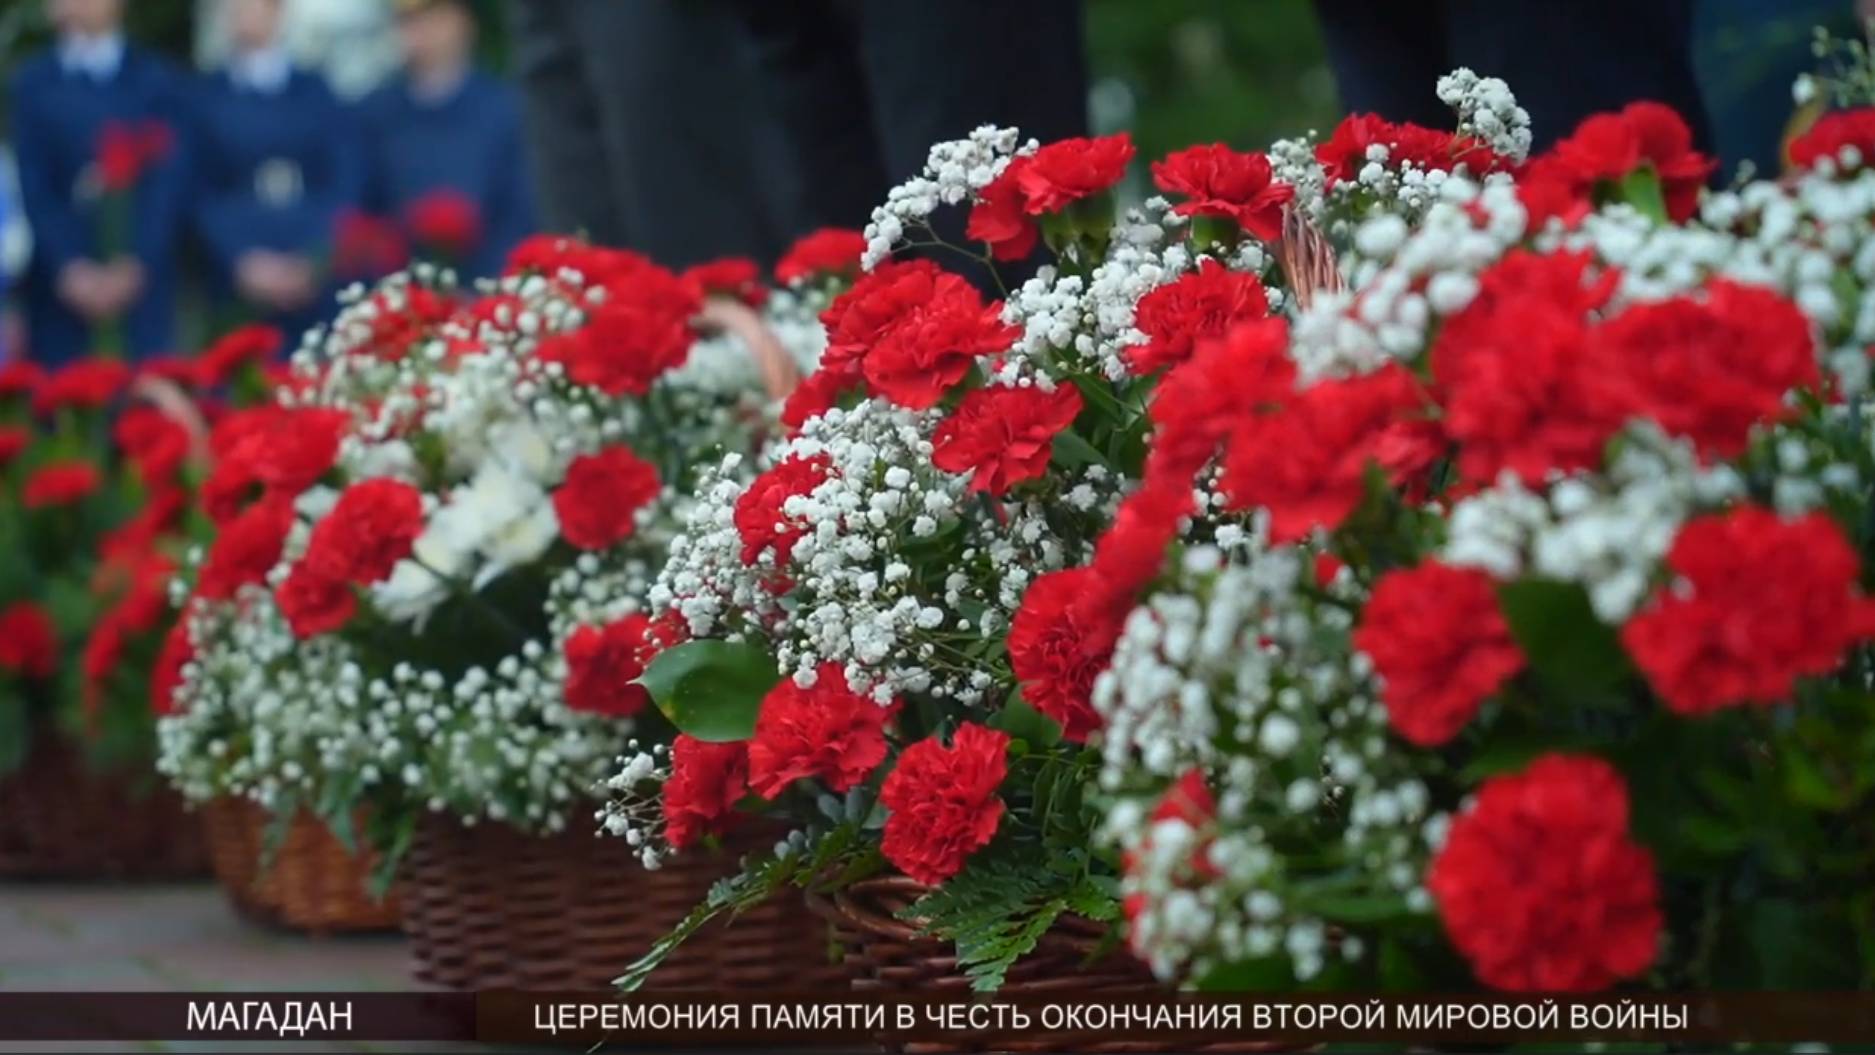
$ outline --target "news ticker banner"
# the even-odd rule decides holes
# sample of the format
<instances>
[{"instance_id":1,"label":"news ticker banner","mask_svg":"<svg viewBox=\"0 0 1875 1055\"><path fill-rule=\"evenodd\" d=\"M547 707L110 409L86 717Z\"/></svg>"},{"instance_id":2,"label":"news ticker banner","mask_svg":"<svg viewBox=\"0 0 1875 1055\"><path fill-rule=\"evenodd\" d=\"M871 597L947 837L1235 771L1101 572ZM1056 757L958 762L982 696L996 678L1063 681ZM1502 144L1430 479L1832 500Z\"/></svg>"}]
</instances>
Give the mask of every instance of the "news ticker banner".
<instances>
[{"instance_id":1,"label":"news ticker banner","mask_svg":"<svg viewBox=\"0 0 1875 1055\"><path fill-rule=\"evenodd\" d=\"M694 992L644 993L0 993L0 1041L460 1041L566 1047L867 1048L881 1041L987 1044L1092 1036L1176 1049L1251 1039L1278 1045L1348 1042L1490 1043L1620 1041L1670 1043L1875 1044L1875 993L1616 994L1544 997L1402 994L1307 996L1063 992L972 1000L968 995L813 993L726 994Z\"/></svg>"}]
</instances>

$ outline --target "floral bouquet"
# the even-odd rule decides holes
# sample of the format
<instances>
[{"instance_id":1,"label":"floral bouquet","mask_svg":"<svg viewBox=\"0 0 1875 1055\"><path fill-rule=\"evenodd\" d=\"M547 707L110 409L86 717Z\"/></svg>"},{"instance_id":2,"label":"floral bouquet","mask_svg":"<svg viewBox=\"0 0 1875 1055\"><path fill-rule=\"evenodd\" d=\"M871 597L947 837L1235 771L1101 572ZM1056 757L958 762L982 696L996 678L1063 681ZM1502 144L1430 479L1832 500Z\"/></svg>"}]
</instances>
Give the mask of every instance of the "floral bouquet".
<instances>
[{"instance_id":1,"label":"floral bouquet","mask_svg":"<svg viewBox=\"0 0 1875 1055\"><path fill-rule=\"evenodd\" d=\"M660 640L642 602L700 459L751 446L773 417L755 366L721 361L742 352L692 331L703 300L692 286L636 255L546 237L521 246L508 274L471 298L422 268L356 293L331 328L302 347L277 402L223 423L205 496L216 537L182 582L189 655L162 730L162 768L190 799L241 796L286 820L306 809L349 842L357 815L390 874L424 813L546 834L590 822L592 795L644 714L644 691L631 683Z\"/></svg>"},{"instance_id":2,"label":"floral bouquet","mask_svg":"<svg viewBox=\"0 0 1875 1055\"><path fill-rule=\"evenodd\" d=\"M1095 693L1106 845L1121 853L1127 940L1162 978L1215 988L1314 987L1571 991L1635 982L1669 988L1853 988L1875 984L1875 829L1875 684L1871 684L1869 364L1874 312L1869 112L1833 114L1793 146L1793 174L1704 193L1711 167L1671 110L1640 102L1595 118L1527 164L1482 140L1507 161L1444 177L1418 202L1390 193L1415 181L1395 163L1418 152L1418 132L1352 117L1293 171L1299 209L1326 217L1351 177L1372 200L1330 223L1346 239L1335 288L1281 320L1239 322L1165 377L1147 462L1181 460L1173 488L1197 481L1193 506L1162 517L1156 545L1138 553L1146 595L1124 620ZM1462 73L1440 86L1483 95Z\"/></svg>"},{"instance_id":3,"label":"floral bouquet","mask_svg":"<svg viewBox=\"0 0 1875 1055\"><path fill-rule=\"evenodd\" d=\"M1315 218L1297 215L1283 155L1243 154L1215 144L1180 152L1152 166L1162 196L1122 211L1113 194L1134 152L1126 136L1023 144L1014 130L987 128L932 149L927 167L873 214L858 280L822 312L827 351L784 415L795 434L766 451L752 481L737 458L707 482L650 595L653 619L677 621L692 640L662 652L642 681L682 734L669 748L639 753L616 777L610 824L651 864L754 811L782 816L800 830L771 856L754 859L621 981L634 985L695 926L793 883L826 893L890 869L916 883L923 895L901 912L933 938L955 942L958 965L979 988L995 988L1060 918L1117 920L1120 856L1094 844L1101 722L1092 690L1176 520L1192 513L1203 435L1156 447L1149 439L1253 379L1180 372L1236 321L1265 319L1321 286L1325 244L1317 226L1387 201L1434 194L1439 180L1505 163L1480 140L1427 132L1415 178L1361 183ZM1468 113L1499 117L1498 139L1517 139L1514 104L1458 87ZM943 206L968 207L968 247L942 242L929 219ZM1051 263L1011 291L996 265L1027 260L1044 246ZM1282 237L1288 225L1312 238L1314 258Z\"/></svg>"},{"instance_id":4,"label":"floral bouquet","mask_svg":"<svg viewBox=\"0 0 1875 1055\"><path fill-rule=\"evenodd\" d=\"M256 331L219 343L191 360L152 361L136 369L109 357L81 360L47 375L24 362L0 370L0 534L7 556L0 564L0 601L6 644L0 647L0 775L25 767L20 787L32 785L32 774L76 760L101 780L124 781L128 793L147 799L155 750L154 713L166 704L165 679L174 675L173 618L166 585L194 527L186 513L201 479L205 416L216 411L214 393L260 383L258 362L277 348L278 336ZM134 840L137 824L126 815L100 817L90 828L75 818L70 830L106 845L117 831ZM77 811L81 803L110 802L73 772L56 794Z\"/></svg>"}]
</instances>

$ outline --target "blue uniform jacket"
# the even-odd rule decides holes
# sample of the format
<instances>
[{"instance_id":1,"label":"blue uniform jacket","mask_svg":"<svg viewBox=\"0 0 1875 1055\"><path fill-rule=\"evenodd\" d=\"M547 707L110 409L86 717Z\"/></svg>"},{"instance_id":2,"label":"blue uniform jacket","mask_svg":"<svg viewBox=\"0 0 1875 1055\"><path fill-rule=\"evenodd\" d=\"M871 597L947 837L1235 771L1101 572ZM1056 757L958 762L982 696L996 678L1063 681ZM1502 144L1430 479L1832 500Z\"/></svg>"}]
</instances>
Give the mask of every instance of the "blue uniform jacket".
<instances>
[{"instance_id":1,"label":"blue uniform jacket","mask_svg":"<svg viewBox=\"0 0 1875 1055\"><path fill-rule=\"evenodd\" d=\"M192 211L194 229L210 262L217 293L231 299L236 262L247 252L258 249L297 253L319 261L328 255L337 218L344 210L360 207L364 188L363 152L353 114L336 100L321 76L296 69L278 92L264 93L237 84L226 71L199 77L192 102L192 153L195 181ZM269 316L265 319L293 334L328 316L335 302L326 295L310 309L287 317Z\"/></svg>"},{"instance_id":2,"label":"blue uniform jacket","mask_svg":"<svg viewBox=\"0 0 1875 1055\"><path fill-rule=\"evenodd\" d=\"M144 172L133 194L130 250L146 270L144 291L122 322L131 354L139 358L172 350L177 252L189 170L181 101L182 77L161 59L129 45L114 76L101 81L83 73L68 72L51 52L24 62L11 83L12 125L25 214L32 230L34 249L23 287L31 357L54 365L90 352L93 338L85 322L56 296L56 276L67 263L80 258L98 259L100 212L94 161L100 132L110 121L163 123L173 132L170 149Z\"/></svg>"},{"instance_id":3,"label":"blue uniform jacket","mask_svg":"<svg viewBox=\"0 0 1875 1055\"><path fill-rule=\"evenodd\" d=\"M398 77L363 101L362 108L370 159L369 204L373 212L401 220L410 204L439 189L453 190L478 204L482 234L480 247L461 265L467 279L497 274L512 247L536 229L535 210L527 173L518 102L510 86L480 72L470 72L456 92L437 103L414 99L405 79Z\"/></svg>"}]
</instances>

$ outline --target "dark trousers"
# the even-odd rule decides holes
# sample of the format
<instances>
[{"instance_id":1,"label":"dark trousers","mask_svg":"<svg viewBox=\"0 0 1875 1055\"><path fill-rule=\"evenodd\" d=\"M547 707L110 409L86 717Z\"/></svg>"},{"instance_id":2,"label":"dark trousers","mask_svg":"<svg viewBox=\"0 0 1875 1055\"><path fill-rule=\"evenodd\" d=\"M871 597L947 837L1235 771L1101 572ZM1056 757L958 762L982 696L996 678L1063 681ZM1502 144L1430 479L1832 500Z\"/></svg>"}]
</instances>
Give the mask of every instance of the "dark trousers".
<instances>
[{"instance_id":1,"label":"dark trousers","mask_svg":"<svg viewBox=\"0 0 1875 1055\"><path fill-rule=\"evenodd\" d=\"M1535 150L1567 136L1584 117L1643 99L1665 103L1684 115L1699 146L1711 149L1710 129L1692 66L1692 0L1315 0L1344 109L1438 127L1452 125L1451 111L1435 97L1436 79L1458 65L1505 80L1532 117Z\"/></svg>"},{"instance_id":2,"label":"dark trousers","mask_svg":"<svg viewBox=\"0 0 1875 1055\"><path fill-rule=\"evenodd\" d=\"M1086 78L1080 0L734 0L753 43L768 110L784 138L787 161L782 186L792 230L797 234L825 225L861 227L891 186L918 172L934 142L962 137L981 124L1013 125L1042 142L1086 133Z\"/></svg>"},{"instance_id":3,"label":"dark trousers","mask_svg":"<svg viewBox=\"0 0 1875 1055\"><path fill-rule=\"evenodd\" d=\"M511 5L517 66L525 95L527 126L543 217L550 228L645 253L676 268L732 253L771 261L785 246L785 234L761 159L774 155L773 130L762 116L746 40L733 14L721 0L516 0Z\"/></svg>"},{"instance_id":4,"label":"dark trousers","mask_svg":"<svg viewBox=\"0 0 1875 1055\"><path fill-rule=\"evenodd\" d=\"M933 142L962 137L981 124L1014 125L1045 141L1085 132L1086 81L1079 0L517 0L511 6L543 209L552 227L641 250L674 267L733 252L771 261L791 240L822 226L862 227L892 185L919 171Z\"/></svg>"}]
</instances>

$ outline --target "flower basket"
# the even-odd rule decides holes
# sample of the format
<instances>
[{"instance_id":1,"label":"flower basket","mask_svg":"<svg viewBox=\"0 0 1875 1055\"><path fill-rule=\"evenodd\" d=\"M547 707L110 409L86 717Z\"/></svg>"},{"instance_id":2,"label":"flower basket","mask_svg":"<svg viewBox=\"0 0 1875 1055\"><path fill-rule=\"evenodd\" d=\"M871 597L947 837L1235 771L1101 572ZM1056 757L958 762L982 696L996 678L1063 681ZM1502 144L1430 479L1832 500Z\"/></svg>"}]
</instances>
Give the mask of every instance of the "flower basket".
<instances>
[{"instance_id":1,"label":"flower basket","mask_svg":"<svg viewBox=\"0 0 1875 1055\"><path fill-rule=\"evenodd\" d=\"M904 875L886 875L860 881L827 896L810 896L809 907L831 923L854 992L866 993L970 994L972 982L958 966L954 943L922 934L918 925L900 918L899 913L932 889ZM1163 994L1165 988L1144 965L1108 940L1109 926L1079 917L1063 915L1040 939L1035 949L1012 965L998 995L1017 998L1054 992ZM991 1046L988 1041L899 1043L888 1036L880 1038L888 1050L918 1053L989 1051L1107 1053L1163 1050L1161 1043L1104 1039L1104 1033L1082 1031L1032 1034ZM1184 1047L1180 1050L1226 1052L1261 1052L1291 1050L1277 1043L1248 1040Z\"/></svg>"},{"instance_id":2,"label":"flower basket","mask_svg":"<svg viewBox=\"0 0 1875 1055\"><path fill-rule=\"evenodd\" d=\"M572 830L541 837L491 822L469 826L440 814L429 814L419 825L404 866L405 926L412 943L418 980L457 989L603 990L691 911L715 881L733 872L742 854L769 846L784 833L752 823L725 838L723 852L683 854L648 872L625 840ZM728 922L710 925L683 945L652 976L658 989L809 989L842 985L845 976L831 960L826 932L785 900L777 897Z\"/></svg>"},{"instance_id":3,"label":"flower basket","mask_svg":"<svg viewBox=\"0 0 1875 1055\"><path fill-rule=\"evenodd\" d=\"M380 902L369 895L369 881L374 859L349 852L325 825L304 812L296 816L272 861L263 866L267 813L246 799L218 798L203 806L204 828L215 873L236 909L251 918L274 925L317 933L395 930L401 917L396 890Z\"/></svg>"},{"instance_id":4,"label":"flower basket","mask_svg":"<svg viewBox=\"0 0 1875 1055\"><path fill-rule=\"evenodd\" d=\"M181 798L151 775L120 771L101 772L88 767L77 745L64 736L47 730L36 737L21 768L0 779L0 877L40 879L172 879L198 877L208 870L199 828L186 814Z\"/></svg>"}]
</instances>

